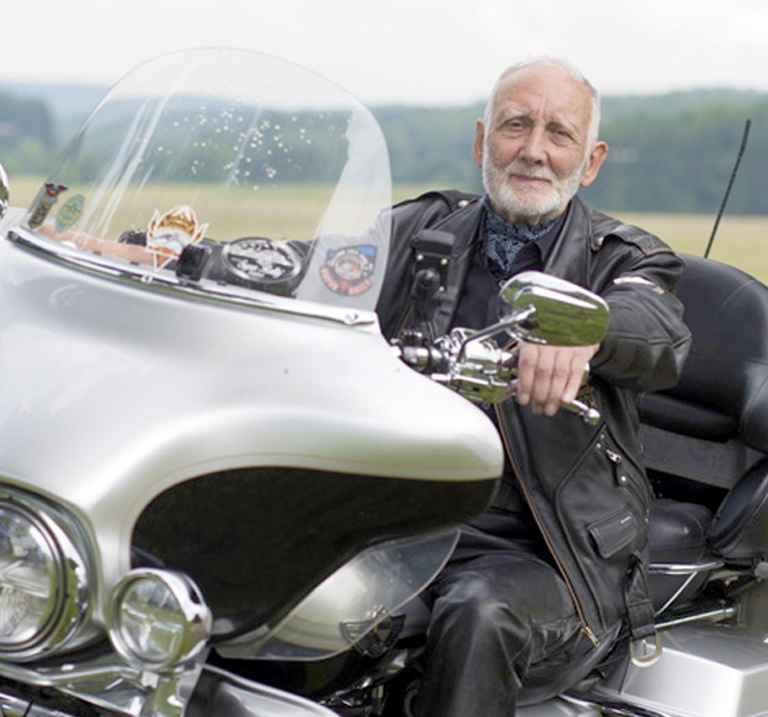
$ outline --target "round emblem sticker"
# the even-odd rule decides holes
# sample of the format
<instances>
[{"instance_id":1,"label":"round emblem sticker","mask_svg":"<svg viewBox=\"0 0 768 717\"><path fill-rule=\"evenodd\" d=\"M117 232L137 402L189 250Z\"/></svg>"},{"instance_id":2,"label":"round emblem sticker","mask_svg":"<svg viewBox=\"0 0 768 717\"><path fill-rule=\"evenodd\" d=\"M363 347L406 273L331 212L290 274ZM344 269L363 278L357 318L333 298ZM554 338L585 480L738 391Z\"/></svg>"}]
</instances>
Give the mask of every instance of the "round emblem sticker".
<instances>
[{"instance_id":1,"label":"round emblem sticker","mask_svg":"<svg viewBox=\"0 0 768 717\"><path fill-rule=\"evenodd\" d=\"M326 256L326 262L320 270L320 275L325 286L335 293L344 295L355 296L366 292L372 285L371 277L374 271L376 250L374 246L366 245L360 245L343 248L335 251L329 251Z\"/></svg>"}]
</instances>

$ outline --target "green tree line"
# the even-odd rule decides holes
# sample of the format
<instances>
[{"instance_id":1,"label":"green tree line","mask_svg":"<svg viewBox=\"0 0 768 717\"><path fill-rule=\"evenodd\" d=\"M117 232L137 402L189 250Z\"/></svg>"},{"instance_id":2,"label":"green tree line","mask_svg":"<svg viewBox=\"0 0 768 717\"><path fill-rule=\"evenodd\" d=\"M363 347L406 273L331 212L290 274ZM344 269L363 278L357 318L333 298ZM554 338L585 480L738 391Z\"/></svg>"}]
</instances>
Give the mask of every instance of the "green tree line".
<instances>
[{"instance_id":1,"label":"green tree line","mask_svg":"<svg viewBox=\"0 0 768 717\"><path fill-rule=\"evenodd\" d=\"M639 211L709 213L717 212L737 155L746 119L751 119L749 143L729 199L728 213L768 215L768 194L762 190L768 175L768 94L731 91L694 91L655 96L609 96L603 99L602 136L612 149L596 183L582 193L587 200L606 211ZM373 107L388 141L394 182L455 188L481 192L480 174L471 155L476 121L484 112L481 104L459 107ZM0 93L0 159L10 174L41 174L49 170L60 147L60 128L47 102Z\"/></svg>"},{"instance_id":2,"label":"green tree line","mask_svg":"<svg viewBox=\"0 0 768 717\"><path fill-rule=\"evenodd\" d=\"M605 210L714 213L719 207L738 153L746 120L752 120L748 144L728 201L728 212L742 214L768 214L768 193L762 190L768 179L768 96L756 93L721 91L690 91L658 96L604 98L601 136L612 148L597 182L582 193L587 200ZM426 182L441 186L453 186L470 191L482 191L480 174L471 155L476 121L483 114L483 104L462 108L374 108L390 145L393 175L396 182Z\"/></svg>"},{"instance_id":3,"label":"green tree line","mask_svg":"<svg viewBox=\"0 0 768 717\"><path fill-rule=\"evenodd\" d=\"M768 196L763 190L768 174L768 96L747 93L731 93L697 92L645 98L628 98L613 104L607 101L603 135L613 151L598 181L583 194L594 204L612 209L669 212L715 213L719 207L738 156L746 121L750 120L748 143L728 200L728 212L734 214L768 214Z\"/></svg>"},{"instance_id":4,"label":"green tree line","mask_svg":"<svg viewBox=\"0 0 768 717\"><path fill-rule=\"evenodd\" d=\"M50 168L53 155L56 148L54 123L47 104L42 100L17 97L0 92L0 160L9 173L37 174L47 172Z\"/></svg>"}]
</instances>

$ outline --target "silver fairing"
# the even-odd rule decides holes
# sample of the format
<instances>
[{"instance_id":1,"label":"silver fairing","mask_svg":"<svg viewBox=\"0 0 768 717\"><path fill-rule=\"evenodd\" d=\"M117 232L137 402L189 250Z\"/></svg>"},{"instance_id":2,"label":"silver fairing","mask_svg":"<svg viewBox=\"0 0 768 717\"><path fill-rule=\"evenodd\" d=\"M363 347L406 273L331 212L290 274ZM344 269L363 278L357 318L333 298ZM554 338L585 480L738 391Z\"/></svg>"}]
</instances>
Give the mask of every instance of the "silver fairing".
<instances>
[{"instance_id":1,"label":"silver fairing","mask_svg":"<svg viewBox=\"0 0 768 717\"><path fill-rule=\"evenodd\" d=\"M8 241L0 243L0 370L5 398L0 409L0 435L4 448L0 469L6 481L33 488L74 508L91 530L100 555L105 591L128 569L131 528L144 506L166 488L201 474L250 466L286 466L387 477L462 481L498 475L499 446L485 416L463 399L413 373L393 356L374 319L351 327L332 319L256 309L238 309L132 287L42 258Z\"/></svg>"},{"instance_id":2,"label":"silver fairing","mask_svg":"<svg viewBox=\"0 0 768 717\"><path fill-rule=\"evenodd\" d=\"M483 413L450 392L413 373L394 356L380 332L374 311L385 275L391 233L386 210L391 201L389 162L383 135L371 112L341 88L305 69L270 56L216 49L172 53L142 65L111 89L67 147L26 212L11 211L3 220L0 258L0 369L4 398L0 413L0 474L6 481L33 489L71 508L92 534L101 574L93 615L102 621L105 594L130 567L131 535L139 515L162 491L196 477L228 470L268 467L420 481L483 481L500 475L503 456L497 435Z\"/></svg>"}]
</instances>

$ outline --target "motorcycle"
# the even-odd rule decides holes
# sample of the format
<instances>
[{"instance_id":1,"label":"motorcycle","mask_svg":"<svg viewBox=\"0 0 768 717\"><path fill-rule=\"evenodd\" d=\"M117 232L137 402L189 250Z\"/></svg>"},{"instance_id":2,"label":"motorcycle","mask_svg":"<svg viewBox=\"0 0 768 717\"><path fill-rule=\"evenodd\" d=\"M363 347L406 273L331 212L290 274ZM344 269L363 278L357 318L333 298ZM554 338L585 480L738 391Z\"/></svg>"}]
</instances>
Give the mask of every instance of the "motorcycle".
<instances>
[{"instance_id":1,"label":"motorcycle","mask_svg":"<svg viewBox=\"0 0 768 717\"><path fill-rule=\"evenodd\" d=\"M459 526L489 505L504 463L497 431L477 404L508 399L515 377L515 349L499 348L496 335L551 343L592 344L606 331L608 307L589 291L533 272L516 276L500 292L506 315L485 332L454 329L447 337L413 333L403 344L384 340L374 311L387 264L391 189L386 143L373 115L355 98L320 76L278 58L240 51L206 50L170 54L143 65L119 82L89 116L28 209L10 206L6 178L0 170L0 364L4 399L0 414L0 701L4 714L34 717L105 715L275 717L410 715L428 612L418 596L451 556ZM657 489L650 530L659 639L651 646L620 644L575 690L518 711L522 717L593 717L616 714L755 717L768 714L768 626L765 615L766 429L764 415L768 288L731 268L691 258L681 291L696 338L692 361L677 389L640 400L649 471ZM600 421L593 409L576 400L573 420ZM441 264L425 268L425 283L439 292ZM733 316L757 328L745 336Z\"/></svg>"}]
</instances>

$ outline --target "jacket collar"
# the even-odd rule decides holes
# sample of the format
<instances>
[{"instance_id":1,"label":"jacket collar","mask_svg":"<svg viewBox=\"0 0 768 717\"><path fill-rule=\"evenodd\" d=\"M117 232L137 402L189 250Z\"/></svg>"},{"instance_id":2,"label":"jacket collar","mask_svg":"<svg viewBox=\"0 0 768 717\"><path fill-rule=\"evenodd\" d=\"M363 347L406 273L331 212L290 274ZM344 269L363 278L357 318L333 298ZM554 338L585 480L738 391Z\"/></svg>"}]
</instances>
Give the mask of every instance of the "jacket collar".
<instances>
[{"instance_id":1,"label":"jacket collar","mask_svg":"<svg viewBox=\"0 0 768 717\"><path fill-rule=\"evenodd\" d=\"M564 223L544 265L544 271L581 285L586 285L592 252L599 250L603 236L593 235L593 220L588 208L578 197L574 197L567 208ZM467 203L441 221L435 228L453 233L456 238L452 254L454 258L464 257L481 238L481 231L486 210L480 197Z\"/></svg>"}]
</instances>

